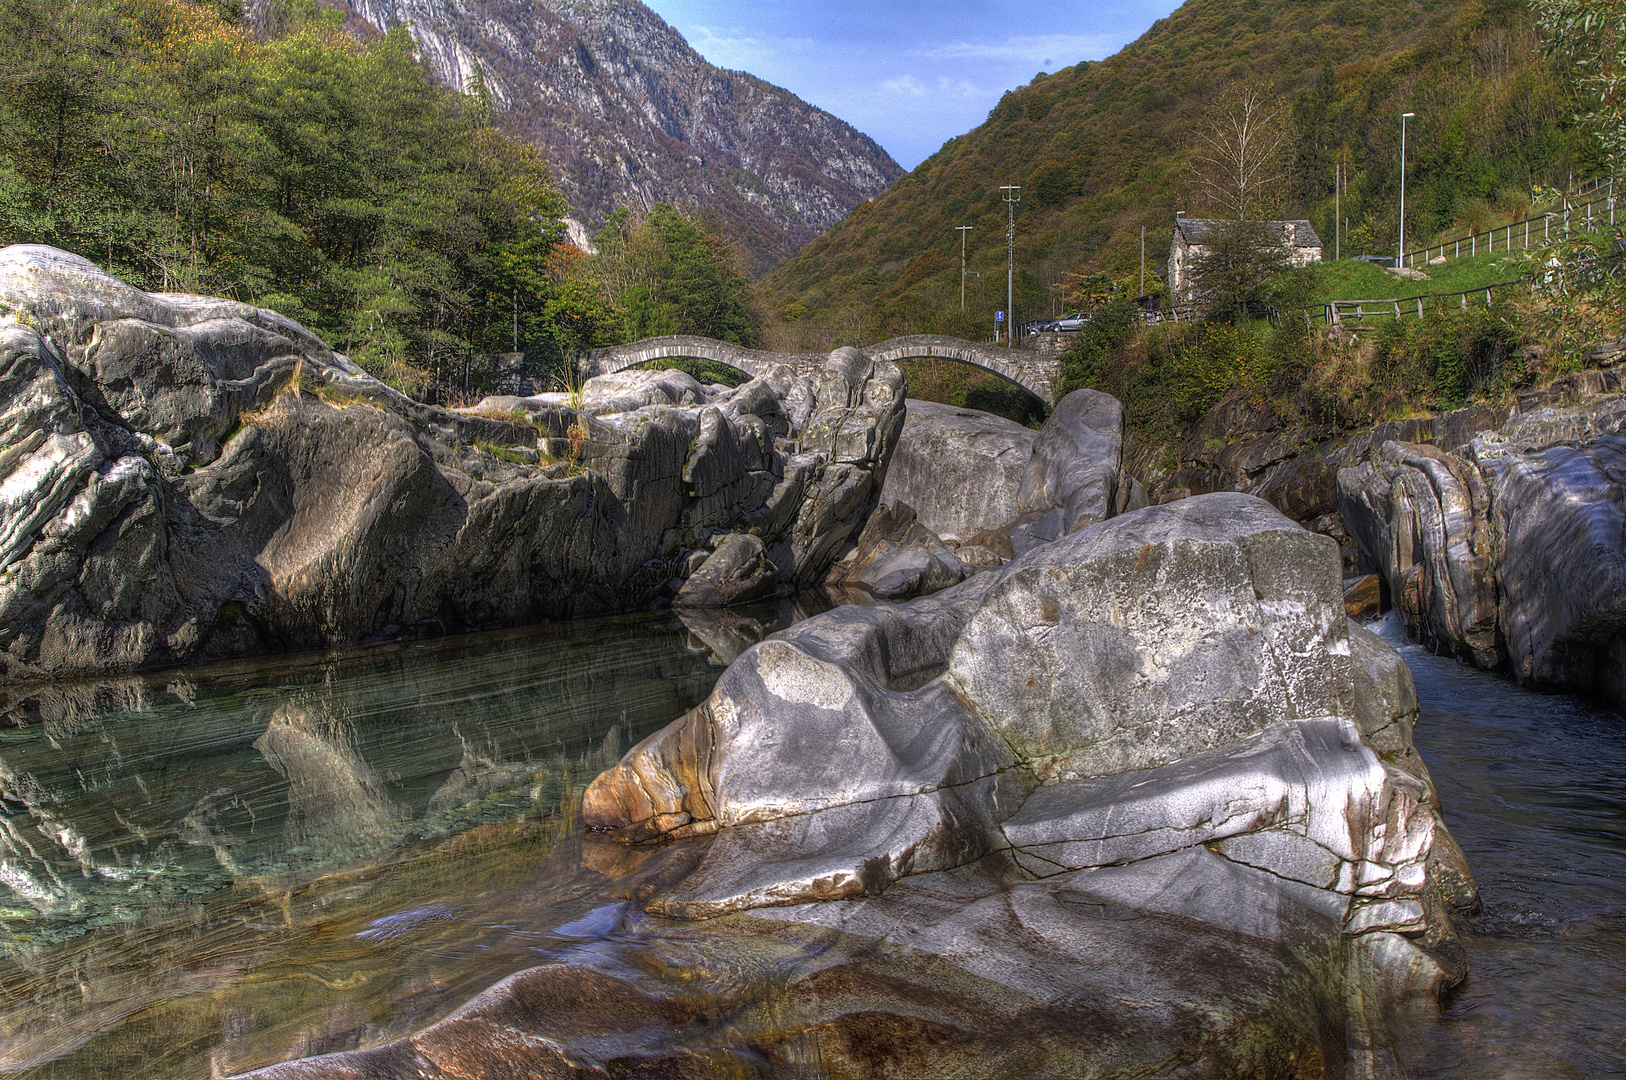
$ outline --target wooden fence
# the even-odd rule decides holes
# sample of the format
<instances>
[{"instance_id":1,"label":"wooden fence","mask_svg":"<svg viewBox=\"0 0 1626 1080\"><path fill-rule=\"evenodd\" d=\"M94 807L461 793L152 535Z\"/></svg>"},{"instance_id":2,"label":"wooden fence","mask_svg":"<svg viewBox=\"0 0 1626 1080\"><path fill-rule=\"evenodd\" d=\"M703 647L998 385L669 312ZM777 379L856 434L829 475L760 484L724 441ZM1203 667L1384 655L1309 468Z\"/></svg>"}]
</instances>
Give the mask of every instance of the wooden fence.
<instances>
[{"instance_id":1,"label":"wooden fence","mask_svg":"<svg viewBox=\"0 0 1626 1080\"><path fill-rule=\"evenodd\" d=\"M1402 256L1402 266L1414 267L1434 261L1501 251L1527 250L1548 245L1556 239L1568 238L1574 223L1580 223L1586 229L1617 222L1613 184L1611 179L1596 183L1586 191L1590 201L1479 233L1414 250Z\"/></svg>"},{"instance_id":2,"label":"wooden fence","mask_svg":"<svg viewBox=\"0 0 1626 1080\"><path fill-rule=\"evenodd\" d=\"M1385 317L1400 318L1412 315L1422 318L1427 305L1441 306L1454 299L1461 309L1466 309L1471 301L1482 297L1487 306L1492 303L1494 290L1527 284L1527 279L1514 279L1458 292L1421 294L1403 298L1333 301L1320 305L1321 319L1326 326L1341 326L1351 330L1371 329L1372 325L1365 322L1368 318ZM1300 309L1308 323L1314 324L1316 307ZM1277 323L1285 312L1273 311L1271 321Z\"/></svg>"}]
</instances>

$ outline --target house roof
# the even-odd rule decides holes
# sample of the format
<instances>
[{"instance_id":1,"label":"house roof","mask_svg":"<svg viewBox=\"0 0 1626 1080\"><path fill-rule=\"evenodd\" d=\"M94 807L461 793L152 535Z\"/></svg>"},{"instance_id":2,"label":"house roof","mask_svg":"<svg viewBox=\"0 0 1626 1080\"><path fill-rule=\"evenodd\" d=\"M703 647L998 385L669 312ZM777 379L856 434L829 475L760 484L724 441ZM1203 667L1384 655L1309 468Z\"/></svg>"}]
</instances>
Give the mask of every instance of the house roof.
<instances>
[{"instance_id":1,"label":"house roof","mask_svg":"<svg viewBox=\"0 0 1626 1080\"><path fill-rule=\"evenodd\" d=\"M1211 240L1215 229L1230 223L1219 219L1201 219L1181 217L1176 219L1175 231L1188 246L1208 244ZM1322 248L1324 244L1308 220L1296 220L1261 222L1263 224L1277 227L1291 246L1298 248Z\"/></svg>"}]
</instances>

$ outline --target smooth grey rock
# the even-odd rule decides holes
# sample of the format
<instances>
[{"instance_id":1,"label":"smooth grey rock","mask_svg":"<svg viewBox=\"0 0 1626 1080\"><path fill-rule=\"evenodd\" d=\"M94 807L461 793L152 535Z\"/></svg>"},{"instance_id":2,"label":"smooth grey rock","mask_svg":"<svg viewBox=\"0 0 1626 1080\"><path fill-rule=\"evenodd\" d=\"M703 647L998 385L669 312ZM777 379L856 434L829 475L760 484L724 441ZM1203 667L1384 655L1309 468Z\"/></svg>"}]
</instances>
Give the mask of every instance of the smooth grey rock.
<instances>
[{"instance_id":1,"label":"smooth grey rock","mask_svg":"<svg viewBox=\"0 0 1626 1080\"><path fill-rule=\"evenodd\" d=\"M687 373L676 370L648 370L630 369L589 379L582 389L582 410L594 414L630 412L649 405L693 405L706 403L707 395L700 383Z\"/></svg>"},{"instance_id":2,"label":"smooth grey rock","mask_svg":"<svg viewBox=\"0 0 1626 1080\"><path fill-rule=\"evenodd\" d=\"M1034 441L1032 454L1017 497L1020 511L1041 512L1056 508L1063 510L1063 533L1109 518L1115 512L1122 467L1123 408L1112 396L1093 390L1077 390L1062 399Z\"/></svg>"},{"instance_id":3,"label":"smooth grey rock","mask_svg":"<svg viewBox=\"0 0 1626 1080\"><path fill-rule=\"evenodd\" d=\"M222 299L141 293L80 258L47 247L15 246L0 252L0 476L0 681L102 674L245 653L326 646L421 632L443 633L644 607L680 588L688 555L719 532L754 533L763 547L753 575L719 570L710 593L721 603L820 580L871 511L902 419L901 372L853 351L837 356L819 385L777 368L735 390L707 390L682 372L631 371L589 382L576 409L569 394L489 399L466 411L427 407L381 384L282 315Z\"/></svg>"},{"instance_id":4,"label":"smooth grey rock","mask_svg":"<svg viewBox=\"0 0 1626 1080\"><path fill-rule=\"evenodd\" d=\"M761 538L748 534L730 534L722 540L711 554L686 581L673 600L674 607L722 607L772 596L779 581L775 569L768 561Z\"/></svg>"},{"instance_id":5,"label":"smooth grey rock","mask_svg":"<svg viewBox=\"0 0 1626 1080\"><path fill-rule=\"evenodd\" d=\"M963 580L968 573L954 552L945 546L937 535L917 521L913 508L905 503L883 504L870 517L858 539L852 556L832 569L827 584L862 587L877 598L897 600L939 591Z\"/></svg>"},{"instance_id":6,"label":"smooth grey rock","mask_svg":"<svg viewBox=\"0 0 1626 1080\"><path fill-rule=\"evenodd\" d=\"M1472 903L1472 880L1440 820L1433 788L1409 741L1417 701L1398 655L1344 617L1336 544L1301 529L1250 495L1211 495L1135 512L1083 529L943 592L900 606L837 608L750 648L729 668L706 703L643 742L588 788L582 810L588 826L628 842L716 834L694 870L650 900L650 910L677 918L712 918L757 907L878 894L897 881L1004 852L1026 876L1042 878L1209 848L1273 882L1350 934L1398 931L1452 941L1444 902Z\"/></svg>"},{"instance_id":7,"label":"smooth grey rock","mask_svg":"<svg viewBox=\"0 0 1626 1080\"><path fill-rule=\"evenodd\" d=\"M883 503L903 502L913 507L922 525L940 535L965 536L1006 525L1019 515L1018 497L1038 433L1008 419L976 410L910 399L902 432L890 464L880 498Z\"/></svg>"},{"instance_id":8,"label":"smooth grey rock","mask_svg":"<svg viewBox=\"0 0 1626 1080\"><path fill-rule=\"evenodd\" d=\"M1346 713L1348 688L1348 650L1335 543L1297 527L1262 501L1249 496L1216 493L1124 515L1035 549L997 573L997 583L965 629L950 661L949 678L1008 739L1017 754L1045 776L1095 776L1154 766L1258 733L1278 721Z\"/></svg>"},{"instance_id":9,"label":"smooth grey rock","mask_svg":"<svg viewBox=\"0 0 1626 1080\"><path fill-rule=\"evenodd\" d=\"M1626 631L1626 445L1626 436L1610 435L1579 447L1557 446L1530 453L1517 451L1504 440L1481 439L1474 447L1475 458L1490 478L1494 527L1498 540L1497 583L1500 589L1501 624L1513 673L1523 683L1583 693L1598 691L1619 706L1626 705L1626 683L1620 680L1617 641Z\"/></svg>"}]
</instances>

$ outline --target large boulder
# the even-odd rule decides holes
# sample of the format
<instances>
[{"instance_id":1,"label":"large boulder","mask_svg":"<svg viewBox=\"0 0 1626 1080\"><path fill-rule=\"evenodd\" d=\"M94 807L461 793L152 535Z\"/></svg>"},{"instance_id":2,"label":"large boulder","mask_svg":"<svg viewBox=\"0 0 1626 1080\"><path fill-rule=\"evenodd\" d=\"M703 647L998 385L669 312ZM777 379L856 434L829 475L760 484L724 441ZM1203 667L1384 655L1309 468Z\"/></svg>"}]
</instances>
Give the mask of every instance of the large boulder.
<instances>
[{"instance_id":1,"label":"large boulder","mask_svg":"<svg viewBox=\"0 0 1626 1080\"><path fill-rule=\"evenodd\" d=\"M1007 525L1019 515L1019 496L1038 432L1002 417L968 408L911 399L907 403L906 420L882 490L881 501L888 504L904 503L913 507L920 524L943 537L962 540L974 534Z\"/></svg>"},{"instance_id":2,"label":"large boulder","mask_svg":"<svg viewBox=\"0 0 1626 1080\"><path fill-rule=\"evenodd\" d=\"M872 511L903 418L902 373L893 365L840 349L815 380L775 367L737 389L703 387L681 372L634 372L591 381L580 394L494 399L467 410L431 409L388 388L282 315L229 300L139 292L78 257L48 247L13 246L0 258L0 681L101 674L221 656L495 626L642 607L672 597L704 560L731 533L749 534L763 547L754 578L718 563L710 603L788 590L821 578Z\"/></svg>"},{"instance_id":3,"label":"large boulder","mask_svg":"<svg viewBox=\"0 0 1626 1080\"><path fill-rule=\"evenodd\" d=\"M1441 820L1434 788L1410 741L1418 709L1407 668L1392 648L1344 619L1336 548L1248 495L1210 495L1123 515L1072 533L1002 568L909 604L837 608L748 647L704 704L634 748L585 793L586 858L623 902L568 930L593 936L565 962L514 975L423 1034L376 1049L270 1068L264 1077L458 1075L473 1071L712 1074L735 1068L848 1075L1398 1076L1396 1055L1409 1007L1428 1005L1464 971L1448 910L1474 903L1473 881Z\"/></svg>"},{"instance_id":4,"label":"large boulder","mask_svg":"<svg viewBox=\"0 0 1626 1080\"><path fill-rule=\"evenodd\" d=\"M1426 772L1411 754L1404 716L1416 714L1401 660L1368 634L1352 649L1334 543L1303 530L1252 496L1214 495L1132 513L1075 533L948 591L901 607L836 609L748 650L724 675L708 702L644 742L588 789L583 812L588 825L628 842L717 834L696 869L648 905L663 914L696 919L776 904L877 894L899 878L965 864L1004 850L1031 876L1044 877L1137 861L1202 846L1236 862L1309 887L1351 933L1396 932L1451 936L1428 864L1441 823Z\"/></svg>"},{"instance_id":5,"label":"large boulder","mask_svg":"<svg viewBox=\"0 0 1626 1080\"><path fill-rule=\"evenodd\" d=\"M1489 489L1474 464L1431 446L1390 441L1368 462L1339 471L1340 509L1346 529L1373 556L1390 584L1392 598L1412 636L1446 654L1457 655L1484 668L1494 667L1499 660L1496 591L1493 579L1492 541L1488 518Z\"/></svg>"}]
</instances>

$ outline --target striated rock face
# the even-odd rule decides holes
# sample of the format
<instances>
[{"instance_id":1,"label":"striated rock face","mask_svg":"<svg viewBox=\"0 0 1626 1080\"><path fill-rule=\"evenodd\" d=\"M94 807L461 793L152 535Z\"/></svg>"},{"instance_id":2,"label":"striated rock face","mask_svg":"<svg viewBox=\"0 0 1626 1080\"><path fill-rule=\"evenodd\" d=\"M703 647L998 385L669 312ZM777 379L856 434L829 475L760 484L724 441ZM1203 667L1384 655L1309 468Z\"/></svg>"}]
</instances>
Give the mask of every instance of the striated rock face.
<instances>
[{"instance_id":1,"label":"striated rock face","mask_svg":"<svg viewBox=\"0 0 1626 1080\"><path fill-rule=\"evenodd\" d=\"M1390 440L1368 462L1339 470L1340 510L1350 533L1382 571L1410 633L1431 646L1490 670L1507 665L1522 683L1551 689L1603 695L1619 707L1626 704L1626 608L1620 600L1626 575L1626 397L1608 394L1576 406L1543 405L1507 418L1497 430L1483 430L1455 452Z\"/></svg>"},{"instance_id":2,"label":"striated rock face","mask_svg":"<svg viewBox=\"0 0 1626 1080\"><path fill-rule=\"evenodd\" d=\"M661 200L701 210L735 240L752 272L765 272L894 182L903 171L877 144L848 124L749 74L713 68L656 14L638 0L547 0L535 4L505 0L343 0L333 5L373 29L407 25L432 73L446 86L465 92L481 77L508 131L542 149L579 221L573 223L574 238L582 244L616 208L639 209Z\"/></svg>"},{"instance_id":3,"label":"striated rock face","mask_svg":"<svg viewBox=\"0 0 1626 1080\"><path fill-rule=\"evenodd\" d=\"M778 369L731 392L670 372L627 373L588 387L578 409L560 395L492 400L464 413L424 407L377 382L294 323L271 312L216 298L143 294L60 250L20 245L0 252L0 546L0 678L10 680L114 672L225 655L329 645L427 630L437 633L640 607L672 593L713 558L719 586L738 578L740 532L761 548L756 581L698 602L721 602L817 581L867 518L902 421L902 373L853 350L840 350L815 382Z\"/></svg>"},{"instance_id":4,"label":"striated rock face","mask_svg":"<svg viewBox=\"0 0 1626 1080\"><path fill-rule=\"evenodd\" d=\"M1294 525L1252 496L1213 495L1127 515L1078 532L948 591L898 608L837 608L752 648L730 667L707 702L643 743L587 790L586 823L628 842L716 833L698 868L647 907L672 917L701 918L770 905L878 894L899 878L959 866L1003 850L1034 878L1132 862L1203 845L1233 861L1318 890L1349 932L1451 933L1427 866L1441 825L1427 774L1409 747L1416 706L1399 656L1345 620L1335 545Z\"/></svg>"},{"instance_id":5,"label":"striated rock face","mask_svg":"<svg viewBox=\"0 0 1626 1080\"><path fill-rule=\"evenodd\" d=\"M1476 468L1456 456L1429 446L1387 441L1373 460L1340 473L1340 510L1346 527L1362 548L1372 554L1390 584L1392 597L1412 636L1446 654L1456 655L1486 669L1498 664L1497 610L1488 509L1490 491Z\"/></svg>"},{"instance_id":6,"label":"striated rock face","mask_svg":"<svg viewBox=\"0 0 1626 1080\"><path fill-rule=\"evenodd\" d=\"M1626 435L1607 435L1580 446L1556 446L1524 453L1502 440L1481 437L1472 448L1475 461L1487 476L1493 496L1490 523L1500 540L1495 579L1500 591L1500 619L1509 665L1520 682L1583 693L1598 692L1619 708L1626 708Z\"/></svg>"}]
</instances>

